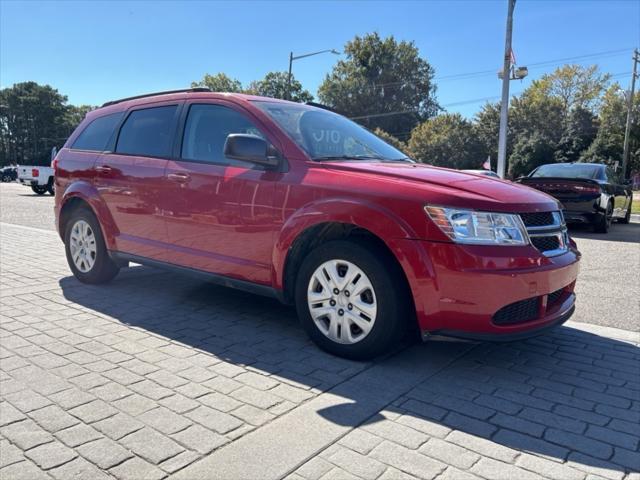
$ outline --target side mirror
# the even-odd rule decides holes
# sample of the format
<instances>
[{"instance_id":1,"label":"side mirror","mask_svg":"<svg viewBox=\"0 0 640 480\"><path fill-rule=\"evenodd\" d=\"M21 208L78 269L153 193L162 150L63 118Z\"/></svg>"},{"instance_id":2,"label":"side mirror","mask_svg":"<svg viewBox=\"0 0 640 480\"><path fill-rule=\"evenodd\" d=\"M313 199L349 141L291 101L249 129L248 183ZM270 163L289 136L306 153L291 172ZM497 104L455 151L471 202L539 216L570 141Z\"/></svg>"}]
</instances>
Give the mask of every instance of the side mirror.
<instances>
[{"instance_id":1,"label":"side mirror","mask_svg":"<svg viewBox=\"0 0 640 480\"><path fill-rule=\"evenodd\" d=\"M265 166L271 168L277 168L280 164L280 160L269 147L268 143L262 138L258 136L249 134L229 134L226 139L223 152L226 157L238 160L245 161Z\"/></svg>"}]
</instances>

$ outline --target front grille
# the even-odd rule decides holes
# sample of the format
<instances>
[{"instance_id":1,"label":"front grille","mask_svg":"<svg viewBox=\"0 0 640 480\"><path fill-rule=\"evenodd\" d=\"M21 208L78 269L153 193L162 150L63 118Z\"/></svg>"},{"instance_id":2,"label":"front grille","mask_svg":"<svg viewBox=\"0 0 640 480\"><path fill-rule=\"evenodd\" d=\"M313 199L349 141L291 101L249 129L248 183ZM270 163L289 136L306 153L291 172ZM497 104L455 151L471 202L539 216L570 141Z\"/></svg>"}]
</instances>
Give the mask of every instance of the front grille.
<instances>
[{"instance_id":1,"label":"front grille","mask_svg":"<svg viewBox=\"0 0 640 480\"><path fill-rule=\"evenodd\" d=\"M539 297L534 297L507 305L496 312L493 317L493 323L497 325L509 325L527 322L538 318L539 312Z\"/></svg>"},{"instance_id":2,"label":"front grille","mask_svg":"<svg viewBox=\"0 0 640 480\"><path fill-rule=\"evenodd\" d=\"M560 242L557 236L539 236L537 237L531 237L531 242L538 250L542 252L554 250L560 248Z\"/></svg>"},{"instance_id":3,"label":"front grille","mask_svg":"<svg viewBox=\"0 0 640 480\"><path fill-rule=\"evenodd\" d=\"M552 225L554 224L554 218L552 212L537 212L533 213L524 213L520 215L525 226L528 227L536 227Z\"/></svg>"},{"instance_id":4,"label":"front grille","mask_svg":"<svg viewBox=\"0 0 640 480\"><path fill-rule=\"evenodd\" d=\"M548 293L547 302L547 306L551 306L560 300L563 295L564 291L564 288L555 291L549 294Z\"/></svg>"},{"instance_id":5,"label":"front grille","mask_svg":"<svg viewBox=\"0 0 640 480\"><path fill-rule=\"evenodd\" d=\"M561 212L557 211L553 212L543 212L521 213L520 216L527 230L532 245L537 249L544 254L548 252L549 256L562 253L568 248L568 238L566 232L566 227Z\"/></svg>"}]
</instances>

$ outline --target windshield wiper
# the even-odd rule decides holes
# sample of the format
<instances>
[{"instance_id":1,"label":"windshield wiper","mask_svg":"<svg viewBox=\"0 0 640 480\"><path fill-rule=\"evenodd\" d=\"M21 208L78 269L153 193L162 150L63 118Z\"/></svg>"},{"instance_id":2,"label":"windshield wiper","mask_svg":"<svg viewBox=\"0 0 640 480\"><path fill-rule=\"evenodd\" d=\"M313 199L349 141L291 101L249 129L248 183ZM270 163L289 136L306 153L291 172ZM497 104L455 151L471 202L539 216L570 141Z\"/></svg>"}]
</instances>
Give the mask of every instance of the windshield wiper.
<instances>
[{"instance_id":1,"label":"windshield wiper","mask_svg":"<svg viewBox=\"0 0 640 480\"><path fill-rule=\"evenodd\" d=\"M319 161L336 160L375 160L382 161L387 160L381 157L366 155L336 155L334 156L325 156L313 157L313 160Z\"/></svg>"}]
</instances>

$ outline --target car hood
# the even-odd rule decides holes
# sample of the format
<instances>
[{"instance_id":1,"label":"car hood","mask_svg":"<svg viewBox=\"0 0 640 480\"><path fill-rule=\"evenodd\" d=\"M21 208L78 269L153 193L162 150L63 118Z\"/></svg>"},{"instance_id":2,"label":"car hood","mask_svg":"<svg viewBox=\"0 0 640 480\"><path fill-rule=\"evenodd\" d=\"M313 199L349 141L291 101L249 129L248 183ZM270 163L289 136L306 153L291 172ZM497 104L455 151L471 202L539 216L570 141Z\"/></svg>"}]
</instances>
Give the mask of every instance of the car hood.
<instances>
[{"instance_id":1,"label":"car hood","mask_svg":"<svg viewBox=\"0 0 640 480\"><path fill-rule=\"evenodd\" d=\"M417 163L395 162L383 162L344 161L340 162L325 162L326 167L337 170L353 172L391 181L406 182L419 189L424 195L424 200L434 203L465 208L489 208L495 211L546 211L558 209L558 202L552 197L535 189L508 181L475 174Z\"/></svg>"}]
</instances>

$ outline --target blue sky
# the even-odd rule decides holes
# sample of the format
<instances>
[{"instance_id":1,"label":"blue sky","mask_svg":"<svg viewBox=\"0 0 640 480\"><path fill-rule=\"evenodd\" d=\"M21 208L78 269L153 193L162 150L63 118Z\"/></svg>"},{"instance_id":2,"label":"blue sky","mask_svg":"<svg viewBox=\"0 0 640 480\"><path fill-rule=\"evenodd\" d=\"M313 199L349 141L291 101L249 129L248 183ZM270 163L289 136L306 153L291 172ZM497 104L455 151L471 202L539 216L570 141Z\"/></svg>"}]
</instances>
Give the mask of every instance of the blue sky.
<instances>
[{"instance_id":1,"label":"blue sky","mask_svg":"<svg viewBox=\"0 0 640 480\"><path fill-rule=\"evenodd\" d=\"M484 104L476 99L500 96L500 83L493 72L451 79L451 75L499 70L504 44L506 0L478 1L270 2L161 1L117 2L23 2L0 0L0 84L3 88L21 81L32 80L54 86L74 104L100 104L108 100L153 91L185 87L207 73L224 72L246 83L263 77L267 71L287 69L289 51L299 54L329 48L341 49L348 39L373 31L415 42L422 55L435 67L438 87L437 99L448 110L471 116ZM574 61L583 64L597 63L626 87L630 79L632 49L640 44L640 0L616 1L517 0L514 21L514 50L519 65L530 65L529 80L511 82L511 93L519 93L534 79L556 67L559 62L543 65L533 65L570 57L607 53ZM337 58L329 53L294 62L294 74L313 95Z\"/></svg>"}]
</instances>

